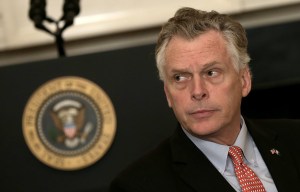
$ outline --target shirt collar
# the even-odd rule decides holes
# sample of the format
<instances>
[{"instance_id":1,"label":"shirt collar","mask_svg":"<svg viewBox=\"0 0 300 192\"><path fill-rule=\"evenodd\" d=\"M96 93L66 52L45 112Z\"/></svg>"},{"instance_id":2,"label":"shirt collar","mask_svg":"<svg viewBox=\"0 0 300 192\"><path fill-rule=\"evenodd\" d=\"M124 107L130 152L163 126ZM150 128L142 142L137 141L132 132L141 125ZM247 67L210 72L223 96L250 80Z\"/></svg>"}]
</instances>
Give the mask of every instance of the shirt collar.
<instances>
[{"instance_id":1,"label":"shirt collar","mask_svg":"<svg viewBox=\"0 0 300 192\"><path fill-rule=\"evenodd\" d=\"M226 164L228 156L229 146L225 145L223 145L201 139L192 135L183 128L182 128L184 132L191 141L196 145L198 149L202 151L204 154L209 160L217 169L221 174L224 174L226 168ZM248 162L255 164L257 164L255 155L254 150L254 144L252 138L248 132L246 125L242 116L241 117L241 129L236 140L234 144L235 146L239 146L243 151L245 157Z\"/></svg>"},{"instance_id":2,"label":"shirt collar","mask_svg":"<svg viewBox=\"0 0 300 192\"><path fill-rule=\"evenodd\" d=\"M248 162L252 163L256 163L256 159L254 149L254 144L252 138L249 133L247 129L247 127L245 123L243 118L241 116L241 129L239 134L234 144L234 146L237 146L241 148L243 152L245 158Z\"/></svg>"}]
</instances>

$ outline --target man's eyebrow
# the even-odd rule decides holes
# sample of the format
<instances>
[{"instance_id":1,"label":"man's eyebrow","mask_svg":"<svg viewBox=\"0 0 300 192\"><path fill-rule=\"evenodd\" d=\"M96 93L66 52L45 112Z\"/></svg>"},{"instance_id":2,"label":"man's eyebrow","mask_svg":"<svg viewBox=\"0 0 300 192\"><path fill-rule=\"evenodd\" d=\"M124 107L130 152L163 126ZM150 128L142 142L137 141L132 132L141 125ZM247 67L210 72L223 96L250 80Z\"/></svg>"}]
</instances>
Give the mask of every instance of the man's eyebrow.
<instances>
[{"instance_id":1,"label":"man's eyebrow","mask_svg":"<svg viewBox=\"0 0 300 192\"><path fill-rule=\"evenodd\" d=\"M186 67L182 68L173 68L170 72L173 74L179 73L183 73L187 72L187 74L190 70L189 67ZM216 61L212 61L214 62L210 62L205 64L201 67L201 70L206 70L208 68L212 67L216 65L220 65L220 63Z\"/></svg>"},{"instance_id":2,"label":"man's eyebrow","mask_svg":"<svg viewBox=\"0 0 300 192\"><path fill-rule=\"evenodd\" d=\"M181 73L189 72L190 70L187 68L175 68L177 69L172 69L171 72L172 74Z\"/></svg>"},{"instance_id":3,"label":"man's eyebrow","mask_svg":"<svg viewBox=\"0 0 300 192\"><path fill-rule=\"evenodd\" d=\"M212 67L216 65L219 65L220 63L216 61L214 61L203 65L202 68L202 69L206 69Z\"/></svg>"}]
</instances>

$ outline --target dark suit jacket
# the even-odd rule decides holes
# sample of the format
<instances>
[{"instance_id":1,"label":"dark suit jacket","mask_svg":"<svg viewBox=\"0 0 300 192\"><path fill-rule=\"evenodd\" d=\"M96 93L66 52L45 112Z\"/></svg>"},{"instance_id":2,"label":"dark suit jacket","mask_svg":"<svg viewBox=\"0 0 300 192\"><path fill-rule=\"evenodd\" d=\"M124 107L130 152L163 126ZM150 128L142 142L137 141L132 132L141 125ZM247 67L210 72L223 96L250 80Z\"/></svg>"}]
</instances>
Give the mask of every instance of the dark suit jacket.
<instances>
[{"instance_id":1,"label":"dark suit jacket","mask_svg":"<svg viewBox=\"0 0 300 192\"><path fill-rule=\"evenodd\" d=\"M132 165L118 176L113 182L111 186L111 192L118 192L125 191L130 192L166 192L170 191L174 192L179 191L189 192L196 191L224 191L229 192L234 190L230 185L204 155L186 136L179 126L173 135L168 139L162 143L153 151ZM271 174L279 192L300 191L300 120L256 120L250 121L246 120L246 124ZM273 154L269 151L274 148L280 152L281 155Z\"/></svg>"}]
</instances>

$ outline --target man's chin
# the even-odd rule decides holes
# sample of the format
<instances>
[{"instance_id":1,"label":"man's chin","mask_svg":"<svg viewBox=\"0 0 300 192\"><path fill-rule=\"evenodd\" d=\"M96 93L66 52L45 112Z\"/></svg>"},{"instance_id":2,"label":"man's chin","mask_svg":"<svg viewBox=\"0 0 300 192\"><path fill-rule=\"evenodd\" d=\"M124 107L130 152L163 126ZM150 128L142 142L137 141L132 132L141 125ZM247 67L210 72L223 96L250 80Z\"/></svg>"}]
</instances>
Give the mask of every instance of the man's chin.
<instances>
[{"instance_id":1,"label":"man's chin","mask_svg":"<svg viewBox=\"0 0 300 192\"><path fill-rule=\"evenodd\" d=\"M215 130L216 125L213 124L208 121L205 122L199 122L191 124L188 128L188 131L195 135L202 136L204 136L212 134L216 131Z\"/></svg>"}]
</instances>

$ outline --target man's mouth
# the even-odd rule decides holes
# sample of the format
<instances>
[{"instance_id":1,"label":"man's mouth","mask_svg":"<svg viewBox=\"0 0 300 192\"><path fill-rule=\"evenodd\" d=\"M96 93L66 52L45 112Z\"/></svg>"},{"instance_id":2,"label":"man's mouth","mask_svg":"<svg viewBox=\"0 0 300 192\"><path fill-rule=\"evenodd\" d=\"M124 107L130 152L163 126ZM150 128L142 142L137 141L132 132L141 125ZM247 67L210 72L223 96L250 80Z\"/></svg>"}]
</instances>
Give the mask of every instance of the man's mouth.
<instances>
[{"instance_id":1,"label":"man's mouth","mask_svg":"<svg viewBox=\"0 0 300 192\"><path fill-rule=\"evenodd\" d=\"M190 113L189 114L193 117L198 119L211 117L216 111L217 113L217 110L215 109L198 109L200 110L196 110Z\"/></svg>"}]
</instances>

